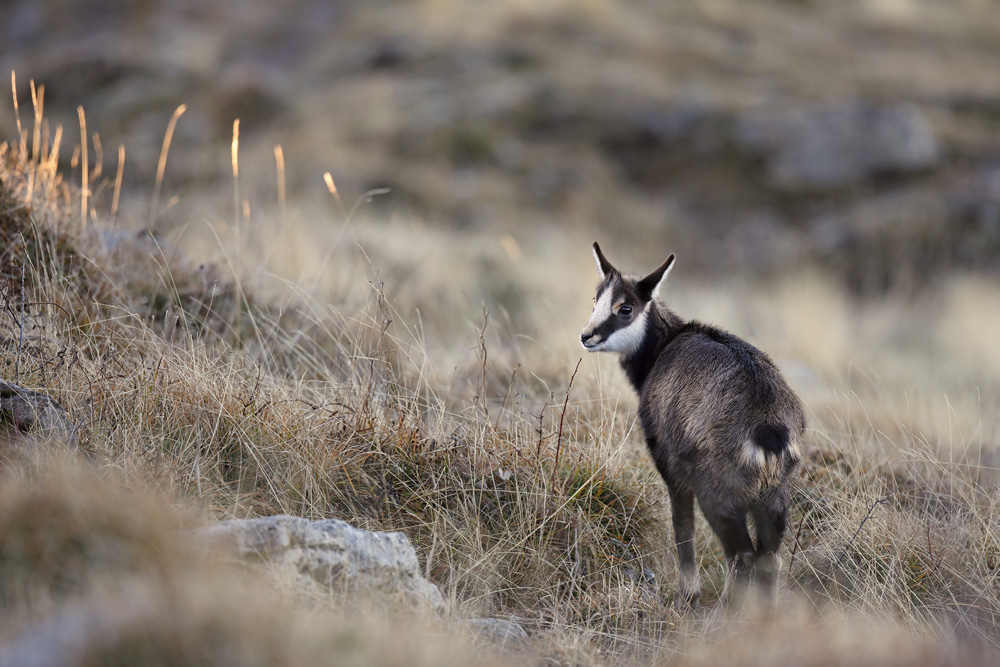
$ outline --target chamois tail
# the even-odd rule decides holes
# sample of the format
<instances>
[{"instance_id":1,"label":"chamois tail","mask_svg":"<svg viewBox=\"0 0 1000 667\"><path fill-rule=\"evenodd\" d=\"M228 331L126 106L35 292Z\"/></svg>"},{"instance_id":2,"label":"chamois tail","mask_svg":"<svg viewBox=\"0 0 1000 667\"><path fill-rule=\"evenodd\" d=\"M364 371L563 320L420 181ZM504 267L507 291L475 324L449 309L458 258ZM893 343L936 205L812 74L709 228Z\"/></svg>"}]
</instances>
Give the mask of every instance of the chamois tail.
<instances>
[{"instance_id":1,"label":"chamois tail","mask_svg":"<svg viewBox=\"0 0 1000 667\"><path fill-rule=\"evenodd\" d=\"M790 442L790 433L788 427L783 424L764 424L756 427L753 433L752 439L757 446L767 453L779 456L789 448Z\"/></svg>"}]
</instances>

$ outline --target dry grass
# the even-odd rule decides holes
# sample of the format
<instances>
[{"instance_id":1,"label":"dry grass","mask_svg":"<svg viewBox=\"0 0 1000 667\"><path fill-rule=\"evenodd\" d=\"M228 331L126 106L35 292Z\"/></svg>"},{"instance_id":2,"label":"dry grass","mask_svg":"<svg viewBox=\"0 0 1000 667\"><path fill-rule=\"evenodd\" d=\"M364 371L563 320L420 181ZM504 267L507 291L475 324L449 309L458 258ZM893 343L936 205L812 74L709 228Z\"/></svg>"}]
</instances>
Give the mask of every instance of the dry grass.
<instances>
[{"instance_id":1,"label":"dry grass","mask_svg":"<svg viewBox=\"0 0 1000 667\"><path fill-rule=\"evenodd\" d=\"M263 572L240 571L195 548L178 530L200 522L186 502L152 494L148 488L127 488L107 470L99 471L48 456L29 464L4 468L1 498L4 510L0 523L0 642L9 652L6 664L23 664L29 655L36 664L114 665L310 665L327 664L386 665L491 664L495 659L475 654L473 645L454 636L445 642L440 627L405 618L393 624L380 615L352 610L350 617L328 606L317 607L296 599Z\"/></svg>"},{"instance_id":2,"label":"dry grass","mask_svg":"<svg viewBox=\"0 0 1000 667\"><path fill-rule=\"evenodd\" d=\"M586 317L593 268L584 242L521 248L485 233L450 239L415 222L341 219L335 228L292 224L279 235L237 219L250 233L218 240L210 264L197 265L171 241L107 231L105 210L94 209L86 228L80 223L80 194L29 149L6 145L0 151L0 356L8 378L58 397L77 423L88 474L78 486L72 473L47 473L51 457L6 453L2 464L0 542L3 594L0 642L11 642L16 629L97 599L150 591L121 642L96 647L95 664L151 655L183 636L195 647L162 663L237 664L242 637L254 637L263 663L321 664L331 644L364 663L460 661L468 656L441 637L409 633L401 653L385 648L388 628L333 616L299 626L303 612L292 601L271 605L275 591L253 592L237 576L208 574L172 543L175 526L276 513L342 518L366 528L404 530L414 542L427 572L462 614L516 614L534 634L525 652L532 660L572 663L763 661L778 655L812 664L847 663L862 652L876 664L897 664L902 649L930 664L944 664L968 648L976 661L998 647L1000 543L997 500L1000 390L988 337L976 335L976 309L997 304L996 288L962 278L914 302L855 303L823 275L809 274L771 285L687 285L680 278L666 293L679 312L718 321L772 351L811 408L807 461L796 484L783 607L775 618L727 618L716 609L685 617L672 610L674 563L665 490L640 449L630 393L611 360L587 358L574 379L576 325ZM706 602L720 593L725 575L720 550L702 523L698 532ZM657 573L659 592L639 585L643 567ZM56 551L21 548L38 536Z\"/></svg>"}]
</instances>

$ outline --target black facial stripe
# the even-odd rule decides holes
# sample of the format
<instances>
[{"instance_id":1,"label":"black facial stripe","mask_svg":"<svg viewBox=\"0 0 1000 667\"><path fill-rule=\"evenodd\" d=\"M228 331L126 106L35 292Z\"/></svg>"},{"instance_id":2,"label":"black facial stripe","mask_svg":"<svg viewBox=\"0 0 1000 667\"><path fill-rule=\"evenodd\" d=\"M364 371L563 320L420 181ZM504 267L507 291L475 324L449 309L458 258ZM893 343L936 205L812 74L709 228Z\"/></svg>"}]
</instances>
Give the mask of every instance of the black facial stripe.
<instances>
[{"instance_id":1,"label":"black facial stripe","mask_svg":"<svg viewBox=\"0 0 1000 667\"><path fill-rule=\"evenodd\" d=\"M594 330L594 335L599 337L599 340L603 341L606 340L616 331L623 328L621 323L616 316L612 316L597 326Z\"/></svg>"},{"instance_id":2,"label":"black facial stripe","mask_svg":"<svg viewBox=\"0 0 1000 667\"><path fill-rule=\"evenodd\" d=\"M608 289L621 288L623 283L621 275L616 272L608 275L598 286L596 292L596 299L599 299L602 294Z\"/></svg>"},{"instance_id":3,"label":"black facial stripe","mask_svg":"<svg viewBox=\"0 0 1000 667\"><path fill-rule=\"evenodd\" d=\"M612 290L613 297L612 302L616 303L622 300L624 296L624 284L620 276L612 275L598 285L595 296L595 301L599 301L608 290Z\"/></svg>"}]
</instances>

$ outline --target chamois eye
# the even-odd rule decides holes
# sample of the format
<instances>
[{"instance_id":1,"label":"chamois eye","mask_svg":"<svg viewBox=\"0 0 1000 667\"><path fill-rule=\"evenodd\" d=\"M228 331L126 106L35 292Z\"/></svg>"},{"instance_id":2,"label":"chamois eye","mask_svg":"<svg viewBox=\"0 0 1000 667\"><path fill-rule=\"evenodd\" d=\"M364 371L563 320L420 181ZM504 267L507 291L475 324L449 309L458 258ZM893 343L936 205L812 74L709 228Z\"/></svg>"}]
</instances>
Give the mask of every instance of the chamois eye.
<instances>
[{"instance_id":1,"label":"chamois eye","mask_svg":"<svg viewBox=\"0 0 1000 667\"><path fill-rule=\"evenodd\" d=\"M629 305L623 305L618 309L618 314L622 316L629 316L632 312L632 307Z\"/></svg>"}]
</instances>

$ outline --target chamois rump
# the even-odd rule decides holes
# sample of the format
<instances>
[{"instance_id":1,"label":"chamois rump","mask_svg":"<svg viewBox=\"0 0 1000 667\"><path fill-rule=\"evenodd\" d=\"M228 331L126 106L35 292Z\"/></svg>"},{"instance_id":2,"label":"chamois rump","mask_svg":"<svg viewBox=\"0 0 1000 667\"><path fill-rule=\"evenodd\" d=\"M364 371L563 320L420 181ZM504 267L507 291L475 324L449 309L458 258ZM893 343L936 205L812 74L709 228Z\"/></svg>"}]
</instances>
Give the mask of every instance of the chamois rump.
<instances>
[{"instance_id":1,"label":"chamois rump","mask_svg":"<svg viewBox=\"0 0 1000 667\"><path fill-rule=\"evenodd\" d=\"M675 260L673 253L658 269L644 277L624 275L608 261L595 241L593 251L601 279L596 291L594 311L581 333L581 342L588 351L617 352L621 366L639 396L639 415L649 452L669 491L679 566L679 606L698 606L700 587L694 549L694 499L723 546L731 574L724 594L731 603L740 600L751 580L770 597L775 593L781 561L777 554L786 528L789 505L789 477L800 460L799 443L806 424L802 406L769 357L754 346L721 329L694 321L684 321L655 297ZM748 527L748 517L752 517L756 535L755 545Z\"/></svg>"}]
</instances>

